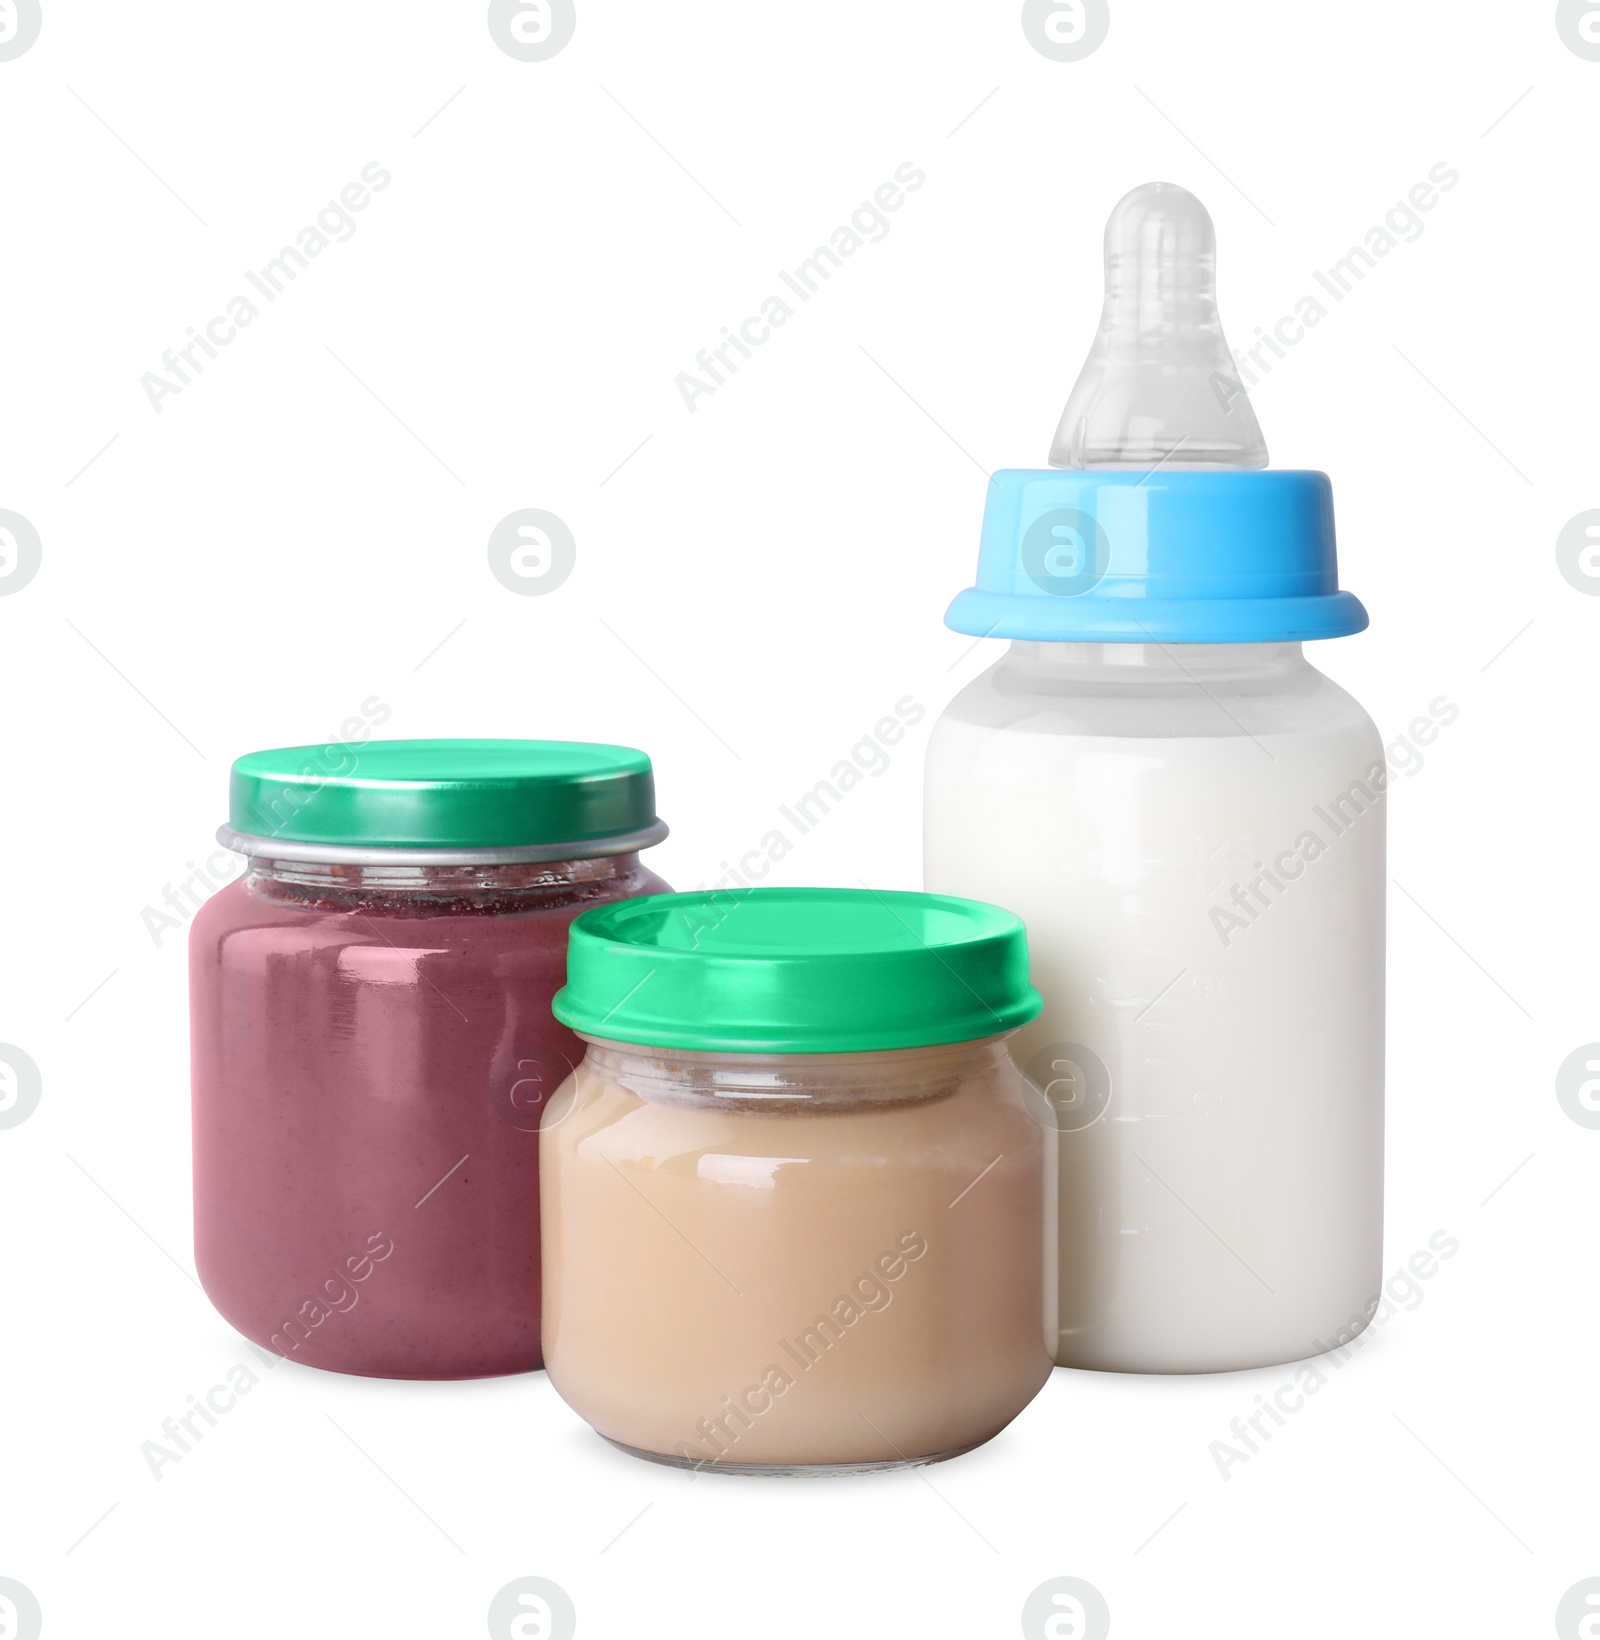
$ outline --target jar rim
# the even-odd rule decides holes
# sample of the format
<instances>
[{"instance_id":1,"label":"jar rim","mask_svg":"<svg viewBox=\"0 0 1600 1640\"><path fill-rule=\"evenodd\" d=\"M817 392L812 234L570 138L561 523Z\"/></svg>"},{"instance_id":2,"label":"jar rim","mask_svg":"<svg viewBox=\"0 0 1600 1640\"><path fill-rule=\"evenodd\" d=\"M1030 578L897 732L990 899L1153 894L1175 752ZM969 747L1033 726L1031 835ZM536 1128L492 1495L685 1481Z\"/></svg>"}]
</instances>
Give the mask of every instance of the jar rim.
<instances>
[{"instance_id":1,"label":"jar rim","mask_svg":"<svg viewBox=\"0 0 1600 1640\"><path fill-rule=\"evenodd\" d=\"M335 865L422 866L468 865L487 866L600 858L639 852L664 840L669 833L667 825L658 819L652 825L628 834L604 838L486 849L434 848L371 845L365 846L320 843L240 832L227 824L218 828L214 836L223 847L246 857Z\"/></svg>"},{"instance_id":2,"label":"jar rim","mask_svg":"<svg viewBox=\"0 0 1600 1640\"><path fill-rule=\"evenodd\" d=\"M632 1043L580 1033L588 1049L582 1063L590 1075L617 1085L651 1103L739 1110L773 1117L844 1108L885 1108L921 1103L944 1096L991 1065L1011 1064L1006 1045L1012 1031L979 1038L909 1047L798 1053L710 1051Z\"/></svg>"},{"instance_id":3,"label":"jar rim","mask_svg":"<svg viewBox=\"0 0 1600 1640\"><path fill-rule=\"evenodd\" d=\"M579 1030L575 1033L587 1044L605 1051L642 1058L658 1058L670 1063L705 1063L715 1067L732 1069L758 1062L768 1062L789 1069L802 1069L807 1061L815 1061L820 1066L836 1066L847 1060L905 1059L918 1058L930 1061L980 1050L1008 1041L1022 1027L1014 1027L975 1037L894 1047L814 1050L787 1052L766 1047L746 1050L673 1046L624 1040Z\"/></svg>"}]
</instances>

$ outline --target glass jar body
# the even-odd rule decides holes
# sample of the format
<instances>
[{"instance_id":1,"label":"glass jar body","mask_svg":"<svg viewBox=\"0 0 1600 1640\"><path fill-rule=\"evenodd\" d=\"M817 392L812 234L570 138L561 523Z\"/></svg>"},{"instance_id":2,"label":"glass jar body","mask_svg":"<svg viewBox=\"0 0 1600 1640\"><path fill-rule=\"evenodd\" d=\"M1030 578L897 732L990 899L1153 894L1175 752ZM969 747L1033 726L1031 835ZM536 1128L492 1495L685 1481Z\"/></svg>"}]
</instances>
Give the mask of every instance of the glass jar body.
<instances>
[{"instance_id":1,"label":"glass jar body","mask_svg":"<svg viewBox=\"0 0 1600 1640\"><path fill-rule=\"evenodd\" d=\"M528 1371L540 1366L537 1129L542 1107L582 1055L582 1043L550 1016L550 999L563 982L568 924L584 909L607 900L667 890L633 855L532 865L357 867L256 859L245 877L215 894L195 919L190 941L196 1267L210 1299L230 1324L266 1349L329 1370L397 1378L463 1378Z\"/></svg>"},{"instance_id":2,"label":"glass jar body","mask_svg":"<svg viewBox=\"0 0 1600 1640\"><path fill-rule=\"evenodd\" d=\"M1105 1370L1168 1372L1231 1370L1303 1358L1364 1326L1381 1284L1386 763L1377 731L1357 703L1304 661L1298 644L1160 646L1021 643L958 696L934 730L927 761L926 886L999 902L1023 916L1044 1013L1016 1038L1016 1058L1053 1104L1060 1133L1060 1364Z\"/></svg>"},{"instance_id":3,"label":"glass jar body","mask_svg":"<svg viewBox=\"0 0 1600 1640\"><path fill-rule=\"evenodd\" d=\"M1051 1154L998 1038L981 1043L883 1053L804 1056L703 1055L598 1042L546 1113L542 1146L545 1364L560 1395L605 1437L639 1455L688 1467L767 1473L885 1468L951 1456L993 1437L1030 1401L1051 1371L1053 1272L1047 1268Z\"/></svg>"}]
</instances>

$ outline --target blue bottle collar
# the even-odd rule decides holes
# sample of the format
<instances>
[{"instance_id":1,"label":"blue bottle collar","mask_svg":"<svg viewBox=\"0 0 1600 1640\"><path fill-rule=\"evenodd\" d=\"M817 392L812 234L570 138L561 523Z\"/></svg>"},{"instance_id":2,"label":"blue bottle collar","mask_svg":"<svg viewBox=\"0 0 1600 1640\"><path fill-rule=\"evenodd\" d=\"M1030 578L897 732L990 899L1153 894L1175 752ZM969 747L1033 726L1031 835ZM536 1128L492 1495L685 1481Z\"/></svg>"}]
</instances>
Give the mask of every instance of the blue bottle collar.
<instances>
[{"instance_id":1,"label":"blue bottle collar","mask_svg":"<svg viewBox=\"0 0 1600 1640\"><path fill-rule=\"evenodd\" d=\"M966 635L1049 641L1216 643L1298 641L1344 636L1365 629L1369 617L1358 599L1338 587L1332 488L1326 474L1312 471L1001 470L992 475L984 514L976 585L955 597L945 624Z\"/></svg>"}]
</instances>

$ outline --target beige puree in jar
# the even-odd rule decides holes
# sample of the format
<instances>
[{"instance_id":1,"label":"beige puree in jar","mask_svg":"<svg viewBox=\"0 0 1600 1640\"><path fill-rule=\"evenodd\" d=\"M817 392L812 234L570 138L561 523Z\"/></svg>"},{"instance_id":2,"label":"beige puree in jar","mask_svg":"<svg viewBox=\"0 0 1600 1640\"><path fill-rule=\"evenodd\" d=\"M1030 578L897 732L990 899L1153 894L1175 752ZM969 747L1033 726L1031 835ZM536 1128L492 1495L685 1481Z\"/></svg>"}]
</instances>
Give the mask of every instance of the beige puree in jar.
<instances>
[{"instance_id":1,"label":"beige puree in jar","mask_svg":"<svg viewBox=\"0 0 1600 1640\"><path fill-rule=\"evenodd\" d=\"M596 1429L618 1445L675 1463L727 1467L886 1466L953 1455L995 1436L1032 1398L1052 1370L1055 1277L1047 1248L1053 1156L999 1039L889 1052L813 1055L711 1055L591 1040L587 1058L549 1107L541 1138L545 1363L558 1392Z\"/></svg>"}]
</instances>

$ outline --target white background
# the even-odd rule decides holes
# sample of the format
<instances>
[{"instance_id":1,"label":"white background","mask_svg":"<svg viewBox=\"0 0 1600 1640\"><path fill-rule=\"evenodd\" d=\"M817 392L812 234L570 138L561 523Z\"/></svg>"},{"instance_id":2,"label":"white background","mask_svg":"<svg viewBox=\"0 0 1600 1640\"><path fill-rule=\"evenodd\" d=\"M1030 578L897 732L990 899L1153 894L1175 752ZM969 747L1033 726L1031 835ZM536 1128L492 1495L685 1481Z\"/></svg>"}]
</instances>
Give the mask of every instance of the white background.
<instances>
[{"instance_id":1,"label":"white background","mask_svg":"<svg viewBox=\"0 0 1600 1640\"><path fill-rule=\"evenodd\" d=\"M1113 0L1110 39L1083 62L1054 63L1029 46L1015 4L669 5L581 0L573 43L533 64L498 50L479 4L138 6L47 0L38 44L0 67L0 498L44 543L37 578L0 602L4 897L0 1033L41 1067L41 1106L0 1138L0 1570L39 1598L47 1636L479 1636L494 1592L523 1574L560 1582L586 1636L1015 1635L1026 1594L1054 1575L1093 1582L1119 1636L1545 1635L1564 1591L1600 1571L1596 1380L1600 1138L1561 1111L1555 1069L1600 1030L1594 938L1595 676L1600 607L1557 573L1557 532L1600 498L1594 406L1600 69L1562 44L1551 4ZM931 1471L831 1483L693 1479L613 1453L537 1377L453 1386L358 1381L282 1364L157 1482L139 1448L248 1354L192 1280L183 932L153 941L141 913L211 850L233 755L324 736L375 694L394 708L384 734L605 738L649 750L673 835L650 862L681 888L709 882L906 695L928 718L787 860L773 880L919 887L920 762L932 718L1001 648L946 632L942 609L971 576L986 469L1039 464L1099 313L1101 224L1129 186L1161 177L1199 192L1218 224L1223 318L1234 346L1251 342L1442 160L1461 183L1252 394L1277 465L1323 467L1336 482L1343 580L1370 608L1372 628L1312 654L1395 738L1441 694L1461 713L1393 793L1387 1268L1447 1230L1461 1248L1252 1460L1221 1477L1208 1447L1293 1370L1173 1380L1062 1373L989 1448ZM733 379L689 414L673 382L907 160L927 183ZM139 383L373 160L394 178L335 245L159 415ZM523 506L556 512L577 538L576 572L548 596L516 596L489 573L489 530Z\"/></svg>"}]
</instances>

